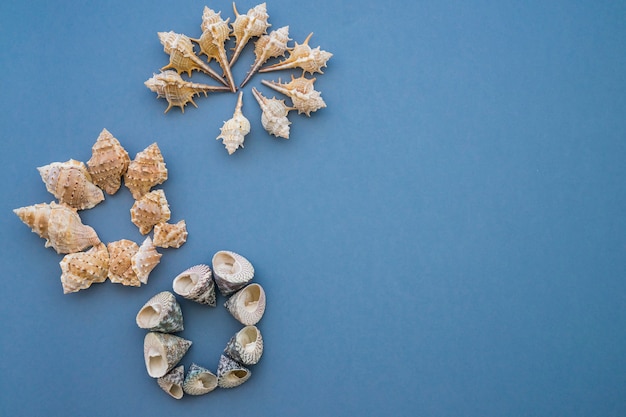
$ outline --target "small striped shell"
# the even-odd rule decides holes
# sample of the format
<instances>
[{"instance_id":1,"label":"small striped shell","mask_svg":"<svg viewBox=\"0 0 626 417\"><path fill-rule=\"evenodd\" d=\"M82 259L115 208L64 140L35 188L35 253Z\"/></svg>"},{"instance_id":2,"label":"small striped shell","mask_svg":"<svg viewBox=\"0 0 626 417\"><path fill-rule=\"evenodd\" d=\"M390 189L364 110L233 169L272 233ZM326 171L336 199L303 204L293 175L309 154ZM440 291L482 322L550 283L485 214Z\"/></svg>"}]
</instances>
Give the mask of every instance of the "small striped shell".
<instances>
[{"instance_id":1,"label":"small striped shell","mask_svg":"<svg viewBox=\"0 0 626 417\"><path fill-rule=\"evenodd\" d=\"M217 376L204 367L192 363L183 384L183 389L186 394L193 395L201 395L206 394L214 390L218 384Z\"/></svg>"},{"instance_id":2,"label":"small striped shell","mask_svg":"<svg viewBox=\"0 0 626 417\"><path fill-rule=\"evenodd\" d=\"M51 193L62 203L79 210L92 208L99 203L104 200L104 195L101 189L91 182L91 177L84 163L71 159L65 162L56 162L37 168L46 186L47 190Z\"/></svg>"},{"instance_id":3,"label":"small striped shell","mask_svg":"<svg viewBox=\"0 0 626 417\"><path fill-rule=\"evenodd\" d=\"M61 261L60 266L62 271L61 280L64 294L75 292L90 287L92 283L101 283L105 281L108 275L109 263L109 255L106 247L102 242L85 252L78 252L65 255Z\"/></svg>"},{"instance_id":4,"label":"small striped shell","mask_svg":"<svg viewBox=\"0 0 626 417\"><path fill-rule=\"evenodd\" d=\"M268 22L269 15L267 14L266 7L266 3L259 4L253 8L249 9L247 13L242 15L238 13L234 1L233 3L233 7L236 18L232 25L235 38L235 46L233 55L229 64L232 67L248 41L253 37L257 37L266 33L267 28L271 26Z\"/></svg>"},{"instance_id":5,"label":"small striped shell","mask_svg":"<svg viewBox=\"0 0 626 417\"><path fill-rule=\"evenodd\" d=\"M163 248L170 248L168 247L178 248L183 245L186 241L188 234L185 219L173 224L163 222L159 223L154 226L154 235L153 242L155 246Z\"/></svg>"},{"instance_id":6,"label":"small striped shell","mask_svg":"<svg viewBox=\"0 0 626 417\"><path fill-rule=\"evenodd\" d=\"M222 388L231 388L236 387L244 383L250 378L251 374L250 370L232 359L224 355L221 355L217 370L218 386Z\"/></svg>"},{"instance_id":7,"label":"small striped shell","mask_svg":"<svg viewBox=\"0 0 626 417\"><path fill-rule=\"evenodd\" d=\"M136 254L140 247L134 242L126 239L108 243L107 248L110 256L108 277L112 283L119 283L126 286L134 286L139 287L141 283L132 267L132 257Z\"/></svg>"},{"instance_id":8,"label":"small striped shell","mask_svg":"<svg viewBox=\"0 0 626 417\"><path fill-rule=\"evenodd\" d=\"M260 332L256 326L246 326L233 336L228 343L224 351L225 354L236 361L245 365L255 365L260 359L263 352L263 340Z\"/></svg>"},{"instance_id":9,"label":"small striped shell","mask_svg":"<svg viewBox=\"0 0 626 417\"><path fill-rule=\"evenodd\" d=\"M107 129L103 129L92 148L92 158L87 162L88 170L94 184L103 189L106 193L111 195L116 193L120 187L122 176L126 173L130 160L128 152L124 149L120 143Z\"/></svg>"},{"instance_id":10,"label":"small striped shell","mask_svg":"<svg viewBox=\"0 0 626 417\"><path fill-rule=\"evenodd\" d=\"M212 261L214 279L222 295L226 296L231 294L248 284L254 278L254 269L251 263L244 257L236 253L229 251L219 251L213 256Z\"/></svg>"},{"instance_id":11,"label":"small striped shell","mask_svg":"<svg viewBox=\"0 0 626 417\"><path fill-rule=\"evenodd\" d=\"M266 305L266 298L264 290L259 284L253 283L240 290L228 299L224 305L233 316L241 323L248 326L254 325L260 321L264 313Z\"/></svg>"},{"instance_id":12,"label":"small striped shell","mask_svg":"<svg viewBox=\"0 0 626 417\"><path fill-rule=\"evenodd\" d=\"M169 220L171 213L163 190L160 189L149 192L135 202L130 210L132 223L136 225L142 235L149 233L156 224Z\"/></svg>"},{"instance_id":13,"label":"small striped shell","mask_svg":"<svg viewBox=\"0 0 626 417\"><path fill-rule=\"evenodd\" d=\"M162 254L158 253L149 235L144 241L137 252L131 257L131 266L137 277L142 284L147 284L148 278L150 273L160 262Z\"/></svg>"},{"instance_id":14,"label":"small striped shell","mask_svg":"<svg viewBox=\"0 0 626 417\"><path fill-rule=\"evenodd\" d=\"M144 339L144 359L147 371L150 376L154 378L162 377L175 367L186 353L193 342L171 334L155 332L148 332Z\"/></svg>"},{"instance_id":15,"label":"small striped shell","mask_svg":"<svg viewBox=\"0 0 626 417\"><path fill-rule=\"evenodd\" d=\"M155 142L136 155L134 160L130 162L124 178L125 185L129 188L135 200L139 199L153 187L164 182L168 177L168 171L160 150L156 142Z\"/></svg>"},{"instance_id":16,"label":"small striped shell","mask_svg":"<svg viewBox=\"0 0 626 417\"><path fill-rule=\"evenodd\" d=\"M293 108L297 110L299 114L304 113L309 117L311 112L314 112L321 108L325 108L326 104L322 98L320 92L315 90L313 85L316 79L315 78L309 79L305 78L303 74L300 78L294 78L292 74L292 80L288 83L283 83L271 81L264 80L260 81L265 85L291 98L293 104Z\"/></svg>"},{"instance_id":17,"label":"small striped shell","mask_svg":"<svg viewBox=\"0 0 626 417\"><path fill-rule=\"evenodd\" d=\"M171 333L184 330L182 311L175 297L171 292L165 291L157 294L147 301L139 311L136 317L136 323L139 328L166 333Z\"/></svg>"},{"instance_id":18,"label":"small striped shell","mask_svg":"<svg viewBox=\"0 0 626 417\"><path fill-rule=\"evenodd\" d=\"M184 378L184 364L173 369L165 375L157 379L157 383L166 393L176 399L181 399L183 396L183 387L182 389Z\"/></svg>"},{"instance_id":19,"label":"small striped shell","mask_svg":"<svg viewBox=\"0 0 626 417\"><path fill-rule=\"evenodd\" d=\"M250 124L248 119L242 114L242 100L243 92L240 92L235 110L232 118L225 122L221 130L221 134L215 139L219 140L221 138L229 154L233 154L239 147L243 148L244 138L250 131Z\"/></svg>"},{"instance_id":20,"label":"small striped shell","mask_svg":"<svg viewBox=\"0 0 626 417\"><path fill-rule=\"evenodd\" d=\"M252 91L262 111L261 119L262 125L267 132L274 136L289 139L290 129L290 122L287 117L289 111L294 109L293 108L286 106L284 100L279 100L275 98L269 99L263 96L257 89L253 87Z\"/></svg>"},{"instance_id":21,"label":"small striped shell","mask_svg":"<svg viewBox=\"0 0 626 417\"><path fill-rule=\"evenodd\" d=\"M214 307L216 306L216 301L215 286L212 277L212 271L208 265L200 264L187 269L175 277L173 281L173 289L178 295L191 300Z\"/></svg>"}]
</instances>

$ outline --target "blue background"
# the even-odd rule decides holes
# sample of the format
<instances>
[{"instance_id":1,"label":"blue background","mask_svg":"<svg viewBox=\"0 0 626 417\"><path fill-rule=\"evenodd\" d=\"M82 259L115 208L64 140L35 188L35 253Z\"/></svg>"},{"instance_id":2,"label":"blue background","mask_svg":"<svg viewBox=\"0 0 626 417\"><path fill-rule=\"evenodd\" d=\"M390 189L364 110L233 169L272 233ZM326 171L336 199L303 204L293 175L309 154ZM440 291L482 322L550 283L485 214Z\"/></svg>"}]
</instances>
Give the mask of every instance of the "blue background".
<instances>
[{"instance_id":1,"label":"blue background","mask_svg":"<svg viewBox=\"0 0 626 417\"><path fill-rule=\"evenodd\" d=\"M223 121L231 117L236 99L233 93L197 98L199 108L173 109L164 116L166 104L142 84L168 62L155 33L171 30L199 37L203 1L5 1L0 4L0 45L3 83L0 104L2 273L0 392L0 415L239 415L626 416L626 6L624 2L540 1L299 2L276 0L267 4L272 30L289 24L291 39L300 42L313 30L312 44L335 54L316 84L328 106L308 117L291 113L291 140L270 138L260 125L260 111L249 90L253 85L272 96L259 80L289 77L290 72L257 75L244 89L244 112L253 126L244 148L230 157L216 137ZM61 258L11 212L14 208L52 200L35 168L56 161L90 159L91 147L103 127L113 132L132 156L156 140L170 171L163 186L175 221L186 219L190 238L181 249L166 249L147 286L135 289L107 283L64 296L59 279ZM268 309L260 325L267 351L244 386L178 402L166 395L146 373L142 351L144 332L135 326L135 313L151 295L171 288L172 277L191 265L206 262L220 249L234 250L250 259L268 296ZM241 327L223 308L209 309L183 300L184 333L194 344L182 363L195 362L213 369L228 338ZM127 213L133 201L126 187L95 208L82 213L83 222L94 226L103 241L142 239ZM235 80L241 81L254 57L250 43L234 67ZM206 4L234 20L230 1ZM237 3L241 13L257 3ZM191 80L212 82L199 73Z\"/></svg>"}]
</instances>

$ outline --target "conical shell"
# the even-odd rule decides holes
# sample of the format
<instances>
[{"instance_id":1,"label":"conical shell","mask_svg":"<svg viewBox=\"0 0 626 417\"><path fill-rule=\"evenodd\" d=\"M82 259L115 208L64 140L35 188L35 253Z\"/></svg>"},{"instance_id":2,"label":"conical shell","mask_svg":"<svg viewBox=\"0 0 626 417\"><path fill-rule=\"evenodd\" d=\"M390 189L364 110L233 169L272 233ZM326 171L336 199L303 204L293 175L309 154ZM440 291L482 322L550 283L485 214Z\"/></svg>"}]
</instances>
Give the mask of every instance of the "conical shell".
<instances>
[{"instance_id":1,"label":"conical shell","mask_svg":"<svg viewBox=\"0 0 626 417\"><path fill-rule=\"evenodd\" d=\"M92 158L87 162L88 170L94 184L103 189L106 193L111 195L116 193L120 187L122 176L126 173L130 160L128 152L124 149L120 143L107 129L103 129L92 148Z\"/></svg>"},{"instance_id":2,"label":"conical shell","mask_svg":"<svg viewBox=\"0 0 626 417\"><path fill-rule=\"evenodd\" d=\"M92 208L99 203L104 200L104 195L101 189L91 182L91 177L84 163L71 159L65 162L56 162L37 168L46 186L47 190L51 193L62 203L79 210Z\"/></svg>"},{"instance_id":3,"label":"conical shell","mask_svg":"<svg viewBox=\"0 0 626 417\"><path fill-rule=\"evenodd\" d=\"M239 254L229 251L219 251L213 256L212 261L214 279L222 295L226 296L231 294L248 284L254 278L254 268L248 260Z\"/></svg>"},{"instance_id":4,"label":"conical shell","mask_svg":"<svg viewBox=\"0 0 626 417\"><path fill-rule=\"evenodd\" d=\"M171 396L176 399L181 399L183 396L184 367L184 365L180 365L169 372L165 375L157 379L158 384L165 392Z\"/></svg>"},{"instance_id":5,"label":"conical shell","mask_svg":"<svg viewBox=\"0 0 626 417\"><path fill-rule=\"evenodd\" d=\"M92 283L101 283L105 281L108 275L109 261L109 255L106 247L102 242L85 252L79 252L65 255L60 264L62 272L61 278L64 294L75 292L90 287Z\"/></svg>"},{"instance_id":6,"label":"conical shell","mask_svg":"<svg viewBox=\"0 0 626 417\"><path fill-rule=\"evenodd\" d=\"M147 284L148 278L151 271L159 264L162 254L158 253L155 246L152 242L151 238L148 235L137 252L131 257L131 266L141 283Z\"/></svg>"},{"instance_id":7,"label":"conical shell","mask_svg":"<svg viewBox=\"0 0 626 417\"><path fill-rule=\"evenodd\" d=\"M45 247L53 247L57 253L61 253L65 254L79 252L91 246L97 245L100 241L94 229L89 226L83 225L76 210L63 204L58 204L54 202L49 204L45 203L24 207L13 210L20 219L42 238L46 239Z\"/></svg>"},{"instance_id":8,"label":"conical shell","mask_svg":"<svg viewBox=\"0 0 626 417\"><path fill-rule=\"evenodd\" d=\"M239 147L243 148L244 138L250 131L250 124L248 119L242 114L242 100L243 92L240 91L237 104L232 118L225 122L221 130L221 134L215 139L219 140L221 138L229 154L234 153Z\"/></svg>"},{"instance_id":9,"label":"conical shell","mask_svg":"<svg viewBox=\"0 0 626 417\"><path fill-rule=\"evenodd\" d=\"M132 267L132 257L136 254L140 247L134 242L126 239L116 241L108 243L107 248L110 256L108 277L112 283L119 283L126 286L140 286L141 282Z\"/></svg>"},{"instance_id":10,"label":"conical shell","mask_svg":"<svg viewBox=\"0 0 626 417\"><path fill-rule=\"evenodd\" d=\"M149 233L156 224L169 220L171 213L163 189L157 189L146 194L134 203L130 210L132 223L136 225L142 235Z\"/></svg>"},{"instance_id":11,"label":"conical shell","mask_svg":"<svg viewBox=\"0 0 626 417\"><path fill-rule=\"evenodd\" d=\"M152 297L139 311L136 317L136 322L139 328L166 333L171 333L184 330L183 319L181 308L174 295L168 291L164 291Z\"/></svg>"},{"instance_id":12,"label":"conical shell","mask_svg":"<svg viewBox=\"0 0 626 417\"><path fill-rule=\"evenodd\" d=\"M314 33L311 33L302 44L295 43L295 45L290 52L289 57L285 60L273 65L263 68L259 70L260 73L293 68L300 68L309 73L312 74L316 72L323 73L321 69L326 66L327 61L334 55L326 51L320 50L319 46L313 49L307 44Z\"/></svg>"},{"instance_id":13,"label":"conical shell","mask_svg":"<svg viewBox=\"0 0 626 417\"><path fill-rule=\"evenodd\" d=\"M256 58L251 68L243 82L241 83L240 88L244 86L249 80L260 68L268 59L276 57L283 56L288 49L287 44L290 39L289 36L289 26L285 26L270 32L269 35L263 35L256 41L254 53Z\"/></svg>"},{"instance_id":14,"label":"conical shell","mask_svg":"<svg viewBox=\"0 0 626 417\"><path fill-rule=\"evenodd\" d=\"M221 355L217 370L218 386L222 388L231 388L236 387L244 383L251 377L251 371L232 359L224 355Z\"/></svg>"},{"instance_id":15,"label":"conical shell","mask_svg":"<svg viewBox=\"0 0 626 417\"><path fill-rule=\"evenodd\" d=\"M162 222L154 226L154 235L153 242L155 246L163 248L170 248L168 247L178 248L183 245L186 241L188 234L185 219L173 224Z\"/></svg>"},{"instance_id":16,"label":"conical shell","mask_svg":"<svg viewBox=\"0 0 626 417\"><path fill-rule=\"evenodd\" d=\"M257 89L253 87L252 91L262 111L261 119L262 125L267 132L274 136L289 139L290 129L290 122L287 117L289 111L294 109L286 106L284 100L279 100L275 98L269 99L263 96Z\"/></svg>"},{"instance_id":17,"label":"conical shell","mask_svg":"<svg viewBox=\"0 0 626 417\"><path fill-rule=\"evenodd\" d=\"M186 394L193 395L202 395L212 391L218 386L217 376L205 368L197 365L193 362L188 372L183 384L183 389Z\"/></svg>"},{"instance_id":18,"label":"conical shell","mask_svg":"<svg viewBox=\"0 0 626 417\"><path fill-rule=\"evenodd\" d=\"M266 298L264 290L259 284L253 283L240 290L228 299L224 305L233 316L241 323L247 326L254 325L260 321L264 313L266 305Z\"/></svg>"},{"instance_id":19,"label":"conical shell","mask_svg":"<svg viewBox=\"0 0 626 417\"><path fill-rule=\"evenodd\" d=\"M236 18L232 25L234 34L236 39L235 42L234 53L229 64L232 67L248 41L253 37L257 37L266 33L267 28L271 26L268 22L269 15L267 14L266 7L266 3L260 4L248 10L247 14L241 15L237 11L234 1L233 3L233 7Z\"/></svg>"},{"instance_id":20,"label":"conical shell","mask_svg":"<svg viewBox=\"0 0 626 417\"><path fill-rule=\"evenodd\" d=\"M126 186L131 192L135 200L139 199L153 187L164 182L168 177L168 171L160 150L156 142L155 142L136 155L134 160L130 162L126 173L124 177Z\"/></svg>"},{"instance_id":21,"label":"conical shell","mask_svg":"<svg viewBox=\"0 0 626 417\"><path fill-rule=\"evenodd\" d=\"M327 106L321 96L320 92L315 90L313 85L316 79L315 78L309 79L305 78L303 74L300 78L294 78L292 74L292 80L288 83L283 83L263 80L261 82L265 85L291 98L294 108L297 109L299 114L304 113L308 116L319 109Z\"/></svg>"},{"instance_id":22,"label":"conical shell","mask_svg":"<svg viewBox=\"0 0 626 417\"><path fill-rule=\"evenodd\" d=\"M158 378L163 376L176 366L188 350L192 343L191 341L182 338L174 335L156 332L148 332L144 339L144 358L147 371L150 376L154 378Z\"/></svg>"},{"instance_id":23,"label":"conical shell","mask_svg":"<svg viewBox=\"0 0 626 417\"><path fill-rule=\"evenodd\" d=\"M260 332L256 326L246 326L233 336L228 343L224 351L225 354L236 361L245 365L255 365L260 359L263 352L263 340Z\"/></svg>"},{"instance_id":24,"label":"conical shell","mask_svg":"<svg viewBox=\"0 0 626 417\"><path fill-rule=\"evenodd\" d=\"M216 306L216 301L215 286L212 277L212 271L208 265L200 264L187 269L174 278L173 285L173 289L178 295L191 300L214 307Z\"/></svg>"}]
</instances>

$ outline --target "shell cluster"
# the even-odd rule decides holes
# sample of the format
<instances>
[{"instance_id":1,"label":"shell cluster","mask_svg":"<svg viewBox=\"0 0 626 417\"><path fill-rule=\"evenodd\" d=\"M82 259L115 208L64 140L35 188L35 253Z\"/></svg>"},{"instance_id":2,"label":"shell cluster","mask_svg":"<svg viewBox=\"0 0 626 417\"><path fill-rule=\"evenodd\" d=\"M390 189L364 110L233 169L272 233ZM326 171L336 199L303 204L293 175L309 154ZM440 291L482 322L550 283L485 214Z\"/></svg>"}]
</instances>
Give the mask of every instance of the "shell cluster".
<instances>
[{"instance_id":1,"label":"shell cluster","mask_svg":"<svg viewBox=\"0 0 626 417\"><path fill-rule=\"evenodd\" d=\"M156 248L180 247L187 239L186 222L182 220L174 224L168 223L171 213L163 190L150 190L167 179L168 172L159 147L155 142L142 151L131 161L128 153L119 142L107 129L103 129L92 148L92 156L86 164L73 159L63 162L56 162L37 168L47 189L59 202L41 203L15 209L15 214L38 235L46 240L45 247L52 247L60 254L66 254L60 262L62 287L65 294L88 288L94 283L101 283L107 280L127 286L139 286L147 283L150 272L159 264L162 255ZM93 228L82 223L78 211L92 208L104 200L104 193L113 195L121 188L122 180L136 200L131 209L131 220L138 228L141 234L147 234L154 229L154 240L148 235L141 244L125 239L103 244Z\"/></svg>"},{"instance_id":2,"label":"shell cluster","mask_svg":"<svg viewBox=\"0 0 626 417\"><path fill-rule=\"evenodd\" d=\"M165 53L169 55L169 63L161 68L161 72L146 81L144 85L157 94L157 98L165 98L168 102L166 113L173 107L179 107L183 113L188 102L197 107L193 97L202 94L206 96L208 92L235 92L242 87L257 73L297 69L302 71L302 75L287 82L262 80L262 84L286 96L293 104L285 105L285 100L264 97L256 88L251 90L262 111L261 124L270 135L288 139L290 132L288 113L293 110L306 116L326 106L320 92L314 89L315 78L307 78L306 74L321 74L332 54L317 47L313 48L309 45L313 32L301 43L295 42L293 46L289 46L289 25L271 31L266 3L258 4L243 14L238 11L235 3L233 3L234 18L223 18L220 13L205 6L202 16L201 33L197 39L171 31L157 33ZM233 117L225 122L217 138L222 140L227 151L230 155L243 146L244 139L251 129L250 122L242 113L242 91L240 91ZM232 68L247 44L254 38L254 62L241 84L237 88L232 73ZM194 71L204 72L221 84L217 86L190 82L182 78L181 73L191 77ZM226 43L234 37L233 54L228 58ZM224 75L219 75L210 65L214 59ZM268 60L282 58L282 60L263 67ZM206 55L206 62L199 57Z\"/></svg>"},{"instance_id":3,"label":"shell cluster","mask_svg":"<svg viewBox=\"0 0 626 417\"><path fill-rule=\"evenodd\" d=\"M175 399L181 399L184 394L196 396L208 393L217 388L231 388L241 385L251 377L249 366L257 364L263 353L263 339L260 331L256 325L263 316L265 309L265 293L260 284L251 282L254 277L254 268L246 258L234 252L228 251L219 251L212 257L212 267L206 264L195 265L183 271L174 278L172 285L174 292L185 299L212 307L216 307L216 288L221 295L229 297L224 305L236 320L244 325L227 343L216 365L215 371L195 363L191 364L186 374L180 362L193 343L189 340L173 334L184 330L182 309L176 297L172 292L164 291L150 298L137 313L136 320L137 327L148 331L144 339L144 358L147 374L156 379L158 386Z\"/></svg>"}]
</instances>

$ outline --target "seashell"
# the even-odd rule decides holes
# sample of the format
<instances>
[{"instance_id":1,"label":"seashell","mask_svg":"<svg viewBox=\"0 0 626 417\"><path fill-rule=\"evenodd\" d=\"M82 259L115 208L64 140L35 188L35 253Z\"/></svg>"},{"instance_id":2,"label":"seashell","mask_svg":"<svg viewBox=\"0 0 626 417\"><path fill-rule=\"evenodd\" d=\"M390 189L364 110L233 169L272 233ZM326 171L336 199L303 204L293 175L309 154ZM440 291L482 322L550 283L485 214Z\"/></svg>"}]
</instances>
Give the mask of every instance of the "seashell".
<instances>
[{"instance_id":1,"label":"seashell","mask_svg":"<svg viewBox=\"0 0 626 417\"><path fill-rule=\"evenodd\" d=\"M266 33L267 28L271 26L267 21L269 17L266 11L266 3L260 4L248 10L247 14L241 15L237 11L234 1L233 3L233 7L236 18L232 25L234 34L236 39L235 42L234 53L229 64L232 67L248 41L253 37L257 37Z\"/></svg>"},{"instance_id":2,"label":"seashell","mask_svg":"<svg viewBox=\"0 0 626 417\"><path fill-rule=\"evenodd\" d=\"M248 380L251 375L250 371L242 365L230 358L224 355L221 355L217 371L217 383L220 388L231 388L239 386Z\"/></svg>"},{"instance_id":3,"label":"seashell","mask_svg":"<svg viewBox=\"0 0 626 417\"><path fill-rule=\"evenodd\" d=\"M142 235L149 233L156 224L169 220L171 213L163 190L160 189L149 192L135 202L130 210L132 223L136 225Z\"/></svg>"},{"instance_id":4,"label":"seashell","mask_svg":"<svg viewBox=\"0 0 626 417\"><path fill-rule=\"evenodd\" d=\"M153 187L164 182L168 177L168 171L162 155L157 143L155 142L150 145L142 151L136 154L135 159L131 161L124 177L126 186L131 192L135 200L139 199Z\"/></svg>"},{"instance_id":5,"label":"seashell","mask_svg":"<svg viewBox=\"0 0 626 417\"><path fill-rule=\"evenodd\" d=\"M47 190L51 193L62 203L79 210L92 208L100 202L104 200L104 195L101 189L91 182L91 177L84 163L71 159L69 161L63 162L56 162L37 168L46 186Z\"/></svg>"},{"instance_id":6,"label":"seashell","mask_svg":"<svg viewBox=\"0 0 626 417\"><path fill-rule=\"evenodd\" d=\"M256 326L246 326L233 336L228 343L224 351L225 354L236 361L245 365L255 365L260 359L263 352L263 340L260 332Z\"/></svg>"},{"instance_id":7,"label":"seashell","mask_svg":"<svg viewBox=\"0 0 626 417\"><path fill-rule=\"evenodd\" d=\"M254 276L254 268L248 260L239 254L229 251L219 251L213 256L212 260L214 279L218 287L221 294L225 296L232 294L250 282Z\"/></svg>"},{"instance_id":8,"label":"seashell","mask_svg":"<svg viewBox=\"0 0 626 417\"><path fill-rule=\"evenodd\" d=\"M192 363L192 364L184 380L183 389L186 394L193 395L202 395L211 392L217 387L218 383L217 376L205 368Z\"/></svg>"},{"instance_id":9,"label":"seashell","mask_svg":"<svg viewBox=\"0 0 626 417\"><path fill-rule=\"evenodd\" d=\"M132 257L136 254L140 247L134 242L126 239L116 241L108 243L107 248L110 256L108 277L112 283L120 283L126 286L140 286L141 282L132 267Z\"/></svg>"},{"instance_id":10,"label":"seashell","mask_svg":"<svg viewBox=\"0 0 626 417\"><path fill-rule=\"evenodd\" d=\"M263 68L259 70L260 73L293 68L300 68L309 73L312 74L316 72L323 73L321 68L326 67L326 63L334 54L321 50L319 46L313 49L307 44L314 33L310 33L302 44L295 43L295 46L290 50L290 54L288 58L276 64Z\"/></svg>"},{"instance_id":11,"label":"seashell","mask_svg":"<svg viewBox=\"0 0 626 417\"><path fill-rule=\"evenodd\" d=\"M136 274L140 282L147 285L148 278L151 271L159 264L162 254L158 253L155 246L152 241L152 239L148 236L144 241L137 252L131 257L131 267Z\"/></svg>"},{"instance_id":12,"label":"seashell","mask_svg":"<svg viewBox=\"0 0 626 417\"><path fill-rule=\"evenodd\" d=\"M165 98L168 102L168 106L165 111L166 114L173 106L180 107L184 114L184 106L189 102L197 108L196 104L193 100L194 95L198 95L203 92L206 97L208 92L223 91L230 91L230 87L222 87L190 82L183 80L181 76L176 72L171 70L167 70L158 74L154 74L152 78L148 79L144 84L152 91L157 93L157 98Z\"/></svg>"},{"instance_id":13,"label":"seashell","mask_svg":"<svg viewBox=\"0 0 626 417\"><path fill-rule=\"evenodd\" d=\"M13 210L16 215L37 234L46 240L45 247L52 247L60 254L65 254L79 252L91 246L101 243L94 229L89 226L82 224L80 217L75 209L65 205L52 202L50 204L44 203L19 208Z\"/></svg>"},{"instance_id":14,"label":"seashell","mask_svg":"<svg viewBox=\"0 0 626 417\"><path fill-rule=\"evenodd\" d=\"M103 129L92 148L92 157L87 163L88 169L93 183L105 191L109 195L115 194L121 186L121 178L125 174L130 162L129 155L119 142L107 129Z\"/></svg>"},{"instance_id":15,"label":"seashell","mask_svg":"<svg viewBox=\"0 0 626 417\"><path fill-rule=\"evenodd\" d=\"M164 291L157 294L150 299L146 303L139 311L136 317L136 322L139 328L166 333L178 332L184 330L182 312L180 306L175 297L170 291Z\"/></svg>"},{"instance_id":16,"label":"seashell","mask_svg":"<svg viewBox=\"0 0 626 417\"><path fill-rule=\"evenodd\" d=\"M203 32L199 39L190 39L199 45L202 54L207 55L209 61L214 58L217 61L224 72L232 92L236 91L235 85L224 47L224 42L228 40L230 35L230 29L228 23L230 19L224 21L220 16L221 12L216 12L205 6L203 12L201 28Z\"/></svg>"},{"instance_id":17,"label":"seashell","mask_svg":"<svg viewBox=\"0 0 626 417\"><path fill-rule=\"evenodd\" d=\"M186 241L188 234L185 220L182 220L175 224L171 224L163 222L159 223L154 226L154 235L153 242L155 246L163 248L170 248L168 247L178 248L183 245Z\"/></svg>"},{"instance_id":18,"label":"seashell","mask_svg":"<svg viewBox=\"0 0 626 417\"><path fill-rule=\"evenodd\" d=\"M291 82L282 84L278 82L262 80L261 82L265 85L291 98L294 107L299 113L304 113L308 116L319 109L327 106L321 97L321 93L315 90L313 85L316 79L315 78L309 79L305 78L303 73L302 77L296 78L292 77Z\"/></svg>"},{"instance_id":19,"label":"seashell","mask_svg":"<svg viewBox=\"0 0 626 417\"><path fill-rule=\"evenodd\" d=\"M254 283L247 286L240 290L228 299L224 305L235 318L241 323L248 326L255 325L262 317L264 313L266 305L266 299L264 289L258 284Z\"/></svg>"},{"instance_id":20,"label":"seashell","mask_svg":"<svg viewBox=\"0 0 626 417\"><path fill-rule=\"evenodd\" d=\"M173 284L173 290L179 295L183 297L197 302L202 304L206 304L212 307L216 306L215 284L212 278L212 271L208 265L200 264L187 269L175 277Z\"/></svg>"},{"instance_id":21,"label":"seashell","mask_svg":"<svg viewBox=\"0 0 626 417\"><path fill-rule=\"evenodd\" d=\"M192 70L196 70L204 72L224 85L228 85L227 82L196 55L193 50L193 45L190 38L183 34L179 34L171 31L169 32L158 32L159 39L164 48L165 52L170 55L170 60L169 64L161 68L161 72L168 69L174 69L179 74L185 72L191 77Z\"/></svg>"},{"instance_id":22,"label":"seashell","mask_svg":"<svg viewBox=\"0 0 626 417\"><path fill-rule=\"evenodd\" d=\"M289 26L285 26L269 33L269 35L262 35L256 42L254 52L256 58L251 68L243 82L241 83L240 87L241 89L260 68L268 59L276 57L283 56L287 50L287 43L290 39L288 35L289 30Z\"/></svg>"},{"instance_id":23,"label":"seashell","mask_svg":"<svg viewBox=\"0 0 626 417\"><path fill-rule=\"evenodd\" d=\"M284 100L279 100L275 98L269 99L263 96L257 89L253 87L252 90L254 96L262 109L261 121L264 128L267 132L277 137L282 137L289 140L290 126L291 122L287 119L288 112L295 109L286 106Z\"/></svg>"},{"instance_id":24,"label":"seashell","mask_svg":"<svg viewBox=\"0 0 626 417\"><path fill-rule=\"evenodd\" d=\"M246 119L241 110L242 108L242 98L243 92L240 92L235 110L232 118L225 122L221 130L221 134L215 139L219 140L221 137L225 146L229 154L234 153L239 147L243 147L244 138L250 131L250 124L247 118Z\"/></svg>"},{"instance_id":25,"label":"seashell","mask_svg":"<svg viewBox=\"0 0 626 417\"><path fill-rule=\"evenodd\" d=\"M183 396L184 367L184 365L180 365L169 372L165 375L157 379L158 384L165 392L171 396L176 399L181 399Z\"/></svg>"},{"instance_id":26,"label":"seashell","mask_svg":"<svg viewBox=\"0 0 626 417\"><path fill-rule=\"evenodd\" d=\"M192 344L192 342L183 338L171 334L155 332L148 332L144 339L144 358L147 371L150 376L154 378L158 378L165 375L177 365Z\"/></svg>"},{"instance_id":27,"label":"seashell","mask_svg":"<svg viewBox=\"0 0 626 417\"><path fill-rule=\"evenodd\" d=\"M109 255L106 247L102 242L85 252L78 252L65 255L61 261L60 266L62 271L61 280L64 294L75 292L90 287L92 283L101 283L105 281L107 277L109 265Z\"/></svg>"}]
</instances>

